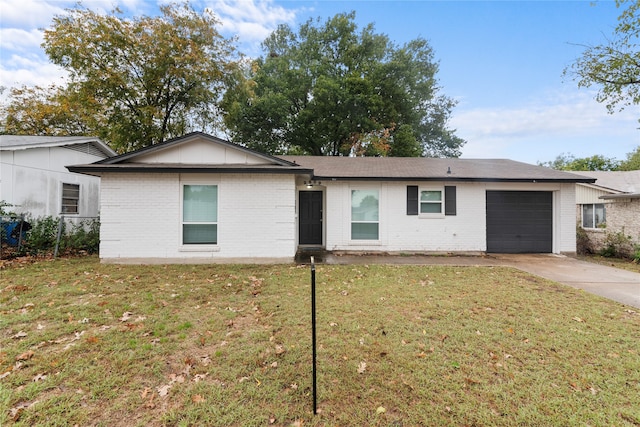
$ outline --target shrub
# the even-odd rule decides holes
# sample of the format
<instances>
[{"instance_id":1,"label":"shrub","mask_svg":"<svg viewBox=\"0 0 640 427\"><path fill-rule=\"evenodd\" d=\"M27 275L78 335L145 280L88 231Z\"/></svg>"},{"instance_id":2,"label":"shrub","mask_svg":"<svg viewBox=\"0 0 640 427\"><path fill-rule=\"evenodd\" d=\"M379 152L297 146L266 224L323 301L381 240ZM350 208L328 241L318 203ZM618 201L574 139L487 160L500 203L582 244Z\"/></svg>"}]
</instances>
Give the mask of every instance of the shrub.
<instances>
[{"instance_id":1,"label":"shrub","mask_svg":"<svg viewBox=\"0 0 640 427\"><path fill-rule=\"evenodd\" d=\"M99 249L99 230L100 224L98 219L84 220L77 224L69 224L65 221L62 222L61 238L59 244L59 253L71 254L86 253L96 253ZM50 254L54 252L60 224L60 219L52 216L48 216L29 220L32 227L27 233L25 241L21 253L35 256L40 255Z\"/></svg>"},{"instance_id":2,"label":"shrub","mask_svg":"<svg viewBox=\"0 0 640 427\"><path fill-rule=\"evenodd\" d=\"M578 254L583 255L592 254L594 253L593 244L586 231L579 225L577 225L576 230L576 250Z\"/></svg>"},{"instance_id":3,"label":"shrub","mask_svg":"<svg viewBox=\"0 0 640 427\"><path fill-rule=\"evenodd\" d=\"M55 247L59 225L59 219L50 216L34 219L30 219L31 228L27 233L25 241L22 249L23 253L31 255L42 255L53 251ZM65 225L63 222L63 234L64 232Z\"/></svg>"},{"instance_id":4,"label":"shrub","mask_svg":"<svg viewBox=\"0 0 640 427\"><path fill-rule=\"evenodd\" d=\"M600 255L606 257L633 258L634 246L631 237L625 234L623 228L622 231L606 233L604 241L604 248L600 251Z\"/></svg>"}]
</instances>

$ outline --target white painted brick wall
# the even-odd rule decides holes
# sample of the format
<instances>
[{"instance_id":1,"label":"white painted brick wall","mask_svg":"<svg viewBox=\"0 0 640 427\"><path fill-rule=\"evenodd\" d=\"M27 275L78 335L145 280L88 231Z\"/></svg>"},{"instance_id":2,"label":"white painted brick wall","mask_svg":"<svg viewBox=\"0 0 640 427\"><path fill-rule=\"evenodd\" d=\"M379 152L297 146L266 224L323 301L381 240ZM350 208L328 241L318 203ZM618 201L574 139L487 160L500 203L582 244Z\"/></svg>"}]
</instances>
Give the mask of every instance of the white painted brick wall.
<instances>
[{"instance_id":1,"label":"white painted brick wall","mask_svg":"<svg viewBox=\"0 0 640 427\"><path fill-rule=\"evenodd\" d=\"M443 251L486 251L486 190L545 191L554 191L554 252L575 252L575 184L553 184L533 183L529 184L436 182L431 183L409 182L372 184L361 182L328 182L326 190L326 213L325 217L326 237L326 246L328 250L361 251L389 251L393 252L412 251L438 252ZM352 189L365 189L374 187L380 191L380 241L370 243L354 242L350 241L350 195ZM457 215L430 218L413 215L406 215L406 185L418 185L421 189L430 188L442 188L446 185L455 185L457 189Z\"/></svg>"},{"instance_id":2,"label":"white painted brick wall","mask_svg":"<svg viewBox=\"0 0 640 427\"><path fill-rule=\"evenodd\" d=\"M102 179L102 216L100 256L105 260L115 260L125 258L158 260L203 259L238 259L247 258L292 259L295 254L295 198L294 177L289 175L248 174L200 175L179 174L105 174ZM181 182L212 184L218 185L218 246L213 250L201 251L183 247L181 243Z\"/></svg>"}]
</instances>

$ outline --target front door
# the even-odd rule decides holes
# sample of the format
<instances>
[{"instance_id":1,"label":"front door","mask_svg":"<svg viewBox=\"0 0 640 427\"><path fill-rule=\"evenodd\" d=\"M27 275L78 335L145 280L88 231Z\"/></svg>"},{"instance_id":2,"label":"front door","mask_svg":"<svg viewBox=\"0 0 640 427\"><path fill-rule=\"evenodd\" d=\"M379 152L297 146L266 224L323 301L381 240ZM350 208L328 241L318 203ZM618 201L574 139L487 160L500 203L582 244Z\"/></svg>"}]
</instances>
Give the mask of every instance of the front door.
<instances>
[{"instance_id":1,"label":"front door","mask_svg":"<svg viewBox=\"0 0 640 427\"><path fill-rule=\"evenodd\" d=\"M322 191L300 191L299 196L300 209L299 216L299 245L322 245L322 217L323 195Z\"/></svg>"}]
</instances>

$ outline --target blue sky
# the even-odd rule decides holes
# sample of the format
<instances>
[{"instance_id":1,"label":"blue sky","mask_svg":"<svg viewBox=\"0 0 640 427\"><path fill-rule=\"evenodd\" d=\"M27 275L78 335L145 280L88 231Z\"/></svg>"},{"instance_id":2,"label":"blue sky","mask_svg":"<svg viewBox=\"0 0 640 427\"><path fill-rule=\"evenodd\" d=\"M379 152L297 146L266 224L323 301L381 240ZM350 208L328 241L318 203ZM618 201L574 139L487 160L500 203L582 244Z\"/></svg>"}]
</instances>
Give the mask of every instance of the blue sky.
<instances>
[{"instance_id":1,"label":"blue sky","mask_svg":"<svg viewBox=\"0 0 640 427\"><path fill-rule=\"evenodd\" d=\"M467 143L463 149L463 158L509 158L530 163L552 160L561 153L570 153L578 157L600 154L620 159L640 145L640 109L636 106L612 115L608 114L605 107L594 100L595 89L579 89L574 81L562 76L563 69L579 57L585 45L601 44L612 38L620 11L612 1L354 1L196 0L191 2L197 9L209 6L221 20L223 35L238 35L241 51L254 56L259 54L259 43L279 24L285 23L295 27L310 18L327 18L341 12L355 11L359 26L374 23L377 32L386 34L399 45L419 36L429 40L440 66L438 78L442 93L458 101L449 124ZM0 7L0 86L47 84L61 81L65 73L49 63L39 46L42 41L41 29L49 26L54 15L75 4L72 0L2 0ZM156 15L158 2L140 0L84 0L83 5L98 11L111 10L114 3L129 14Z\"/></svg>"}]
</instances>

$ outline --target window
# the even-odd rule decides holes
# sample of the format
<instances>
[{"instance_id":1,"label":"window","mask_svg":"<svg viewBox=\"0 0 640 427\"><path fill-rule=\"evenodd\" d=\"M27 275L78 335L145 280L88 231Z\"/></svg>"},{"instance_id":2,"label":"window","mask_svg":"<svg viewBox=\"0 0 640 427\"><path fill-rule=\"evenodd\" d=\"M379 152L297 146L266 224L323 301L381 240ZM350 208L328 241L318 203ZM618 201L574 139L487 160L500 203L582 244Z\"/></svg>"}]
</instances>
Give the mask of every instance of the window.
<instances>
[{"instance_id":1,"label":"window","mask_svg":"<svg viewBox=\"0 0 640 427\"><path fill-rule=\"evenodd\" d=\"M80 188L79 184L72 184L62 183L62 191L61 214L78 214Z\"/></svg>"},{"instance_id":2,"label":"window","mask_svg":"<svg viewBox=\"0 0 640 427\"><path fill-rule=\"evenodd\" d=\"M597 228L602 225L606 224L606 213L604 204L582 204L582 228Z\"/></svg>"},{"instance_id":3,"label":"window","mask_svg":"<svg viewBox=\"0 0 640 427\"><path fill-rule=\"evenodd\" d=\"M378 190L352 190L351 195L351 240L379 240L379 194Z\"/></svg>"},{"instance_id":4,"label":"window","mask_svg":"<svg viewBox=\"0 0 640 427\"><path fill-rule=\"evenodd\" d=\"M441 214L443 210L442 207L443 207L442 192L441 190L424 190L420 192L420 214Z\"/></svg>"},{"instance_id":5,"label":"window","mask_svg":"<svg viewBox=\"0 0 640 427\"><path fill-rule=\"evenodd\" d=\"M411 185L407 187L407 204L406 215L416 215L423 214L428 217L430 214L435 215L443 214L447 216L455 216L457 213L457 205L456 186L445 186L443 191L439 189L427 189L420 191L418 187Z\"/></svg>"},{"instance_id":6,"label":"window","mask_svg":"<svg viewBox=\"0 0 640 427\"><path fill-rule=\"evenodd\" d=\"M217 216L218 204L218 189L216 185L183 185L183 218L182 223L183 244L188 245L212 245L217 244L218 228L218 220Z\"/></svg>"}]
</instances>

